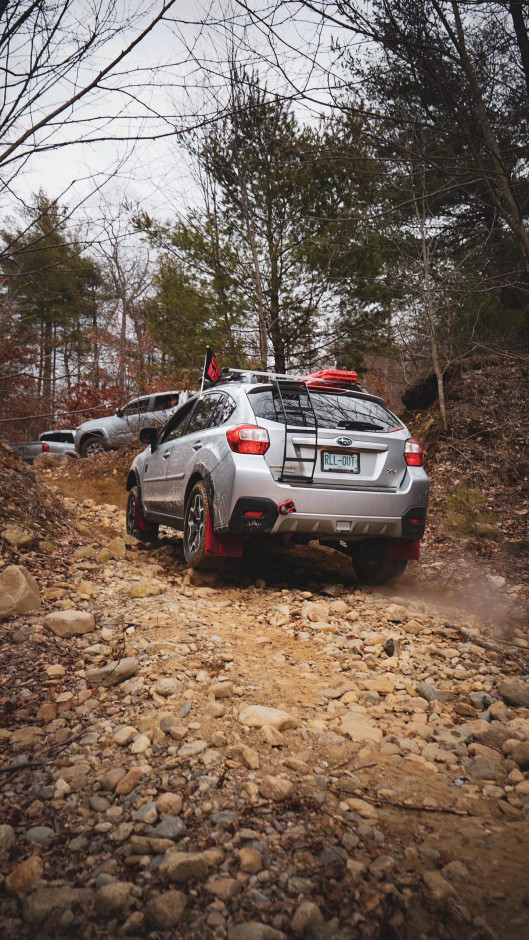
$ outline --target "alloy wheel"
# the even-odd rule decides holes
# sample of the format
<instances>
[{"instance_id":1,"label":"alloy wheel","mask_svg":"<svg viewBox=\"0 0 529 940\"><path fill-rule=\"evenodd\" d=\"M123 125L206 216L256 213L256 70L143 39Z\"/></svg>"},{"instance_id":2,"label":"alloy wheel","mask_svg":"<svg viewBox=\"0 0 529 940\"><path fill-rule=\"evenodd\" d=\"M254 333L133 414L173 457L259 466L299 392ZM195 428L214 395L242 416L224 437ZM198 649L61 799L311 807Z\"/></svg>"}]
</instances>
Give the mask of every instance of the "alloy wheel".
<instances>
[{"instance_id":1,"label":"alloy wheel","mask_svg":"<svg viewBox=\"0 0 529 940\"><path fill-rule=\"evenodd\" d=\"M189 508L187 519L186 535L188 550L191 556L197 553L200 547L204 532L205 522L205 517L204 502L200 493L196 493Z\"/></svg>"},{"instance_id":2,"label":"alloy wheel","mask_svg":"<svg viewBox=\"0 0 529 940\"><path fill-rule=\"evenodd\" d=\"M136 499L133 493L130 492L127 507L127 512L126 527L127 533L133 535L135 531L136 502Z\"/></svg>"},{"instance_id":3,"label":"alloy wheel","mask_svg":"<svg viewBox=\"0 0 529 940\"><path fill-rule=\"evenodd\" d=\"M103 445L97 441L92 441L87 445L86 450L86 456L89 457L95 456L99 454L103 453L104 449Z\"/></svg>"}]
</instances>

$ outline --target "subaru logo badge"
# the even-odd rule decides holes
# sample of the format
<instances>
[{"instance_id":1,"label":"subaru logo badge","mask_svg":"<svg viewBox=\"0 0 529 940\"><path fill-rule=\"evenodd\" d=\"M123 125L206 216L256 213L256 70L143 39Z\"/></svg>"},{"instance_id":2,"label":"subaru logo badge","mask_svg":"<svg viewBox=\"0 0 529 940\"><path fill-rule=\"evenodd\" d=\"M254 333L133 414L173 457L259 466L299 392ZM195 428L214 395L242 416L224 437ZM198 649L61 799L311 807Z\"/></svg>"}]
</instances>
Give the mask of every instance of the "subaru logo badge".
<instances>
[{"instance_id":1,"label":"subaru logo badge","mask_svg":"<svg viewBox=\"0 0 529 940\"><path fill-rule=\"evenodd\" d=\"M352 444L353 443L352 439L351 439L347 437L339 437L336 442L338 444L344 446L348 446Z\"/></svg>"}]
</instances>

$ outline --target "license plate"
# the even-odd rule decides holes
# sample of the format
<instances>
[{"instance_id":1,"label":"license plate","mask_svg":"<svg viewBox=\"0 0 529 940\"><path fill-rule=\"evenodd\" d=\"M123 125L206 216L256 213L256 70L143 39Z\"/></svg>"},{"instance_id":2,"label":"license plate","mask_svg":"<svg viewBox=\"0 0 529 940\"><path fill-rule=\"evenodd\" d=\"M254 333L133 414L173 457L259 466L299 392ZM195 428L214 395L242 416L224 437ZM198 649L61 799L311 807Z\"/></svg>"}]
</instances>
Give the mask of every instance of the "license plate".
<instances>
[{"instance_id":1,"label":"license plate","mask_svg":"<svg viewBox=\"0 0 529 940\"><path fill-rule=\"evenodd\" d=\"M353 473L360 473L359 458L358 452L348 452L322 451L322 470L330 472Z\"/></svg>"}]
</instances>

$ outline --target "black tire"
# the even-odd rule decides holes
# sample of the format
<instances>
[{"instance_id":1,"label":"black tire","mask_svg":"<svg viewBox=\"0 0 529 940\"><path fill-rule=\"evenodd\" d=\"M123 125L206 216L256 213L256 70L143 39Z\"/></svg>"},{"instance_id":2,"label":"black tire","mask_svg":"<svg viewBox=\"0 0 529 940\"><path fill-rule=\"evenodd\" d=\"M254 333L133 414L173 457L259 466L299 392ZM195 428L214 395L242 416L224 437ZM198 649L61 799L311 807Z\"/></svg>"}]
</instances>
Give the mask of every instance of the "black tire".
<instances>
[{"instance_id":1,"label":"black tire","mask_svg":"<svg viewBox=\"0 0 529 940\"><path fill-rule=\"evenodd\" d=\"M210 502L205 484L201 479L194 486L189 495L185 509L183 547L185 559L188 565L197 570L205 570L213 568L218 564L218 559L212 556L207 556L205 552L207 518L210 512Z\"/></svg>"},{"instance_id":2,"label":"black tire","mask_svg":"<svg viewBox=\"0 0 529 940\"><path fill-rule=\"evenodd\" d=\"M127 533L144 542L150 542L157 540L159 527L158 524L147 521L144 517L139 488L136 486L130 490L127 504L126 517L126 527Z\"/></svg>"},{"instance_id":3,"label":"black tire","mask_svg":"<svg viewBox=\"0 0 529 940\"><path fill-rule=\"evenodd\" d=\"M88 437L84 440L80 450L82 458L92 457L104 452L105 448L103 440L99 435L93 435Z\"/></svg>"},{"instance_id":4,"label":"black tire","mask_svg":"<svg viewBox=\"0 0 529 940\"><path fill-rule=\"evenodd\" d=\"M372 586L381 586L401 576L405 571L407 564L407 560L386 558L385 543L374 540L365 541L351 544L350 552L355 571L361 583Z\"/></svg>"}]
</instances>

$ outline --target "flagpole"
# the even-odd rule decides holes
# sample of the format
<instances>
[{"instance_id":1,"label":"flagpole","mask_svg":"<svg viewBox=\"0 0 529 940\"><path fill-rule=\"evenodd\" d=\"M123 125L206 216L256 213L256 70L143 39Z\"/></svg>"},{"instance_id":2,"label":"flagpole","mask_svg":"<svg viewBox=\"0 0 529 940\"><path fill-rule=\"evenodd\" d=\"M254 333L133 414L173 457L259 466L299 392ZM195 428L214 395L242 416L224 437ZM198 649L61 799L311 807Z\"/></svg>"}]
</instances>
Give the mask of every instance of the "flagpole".
<instances>
[{"instance_id":1,"label":"flagpole","mask_svg":"<svg viewBox=\"0 0 529 940\"><path fill-rule=\"evenodd\" d=\"M206 367L209 348L211 348L207 345L202 375L202 379L201 383L200 392L199 394L202 394L204 386L205 374Z\"/></svg>"}]
</instances>

